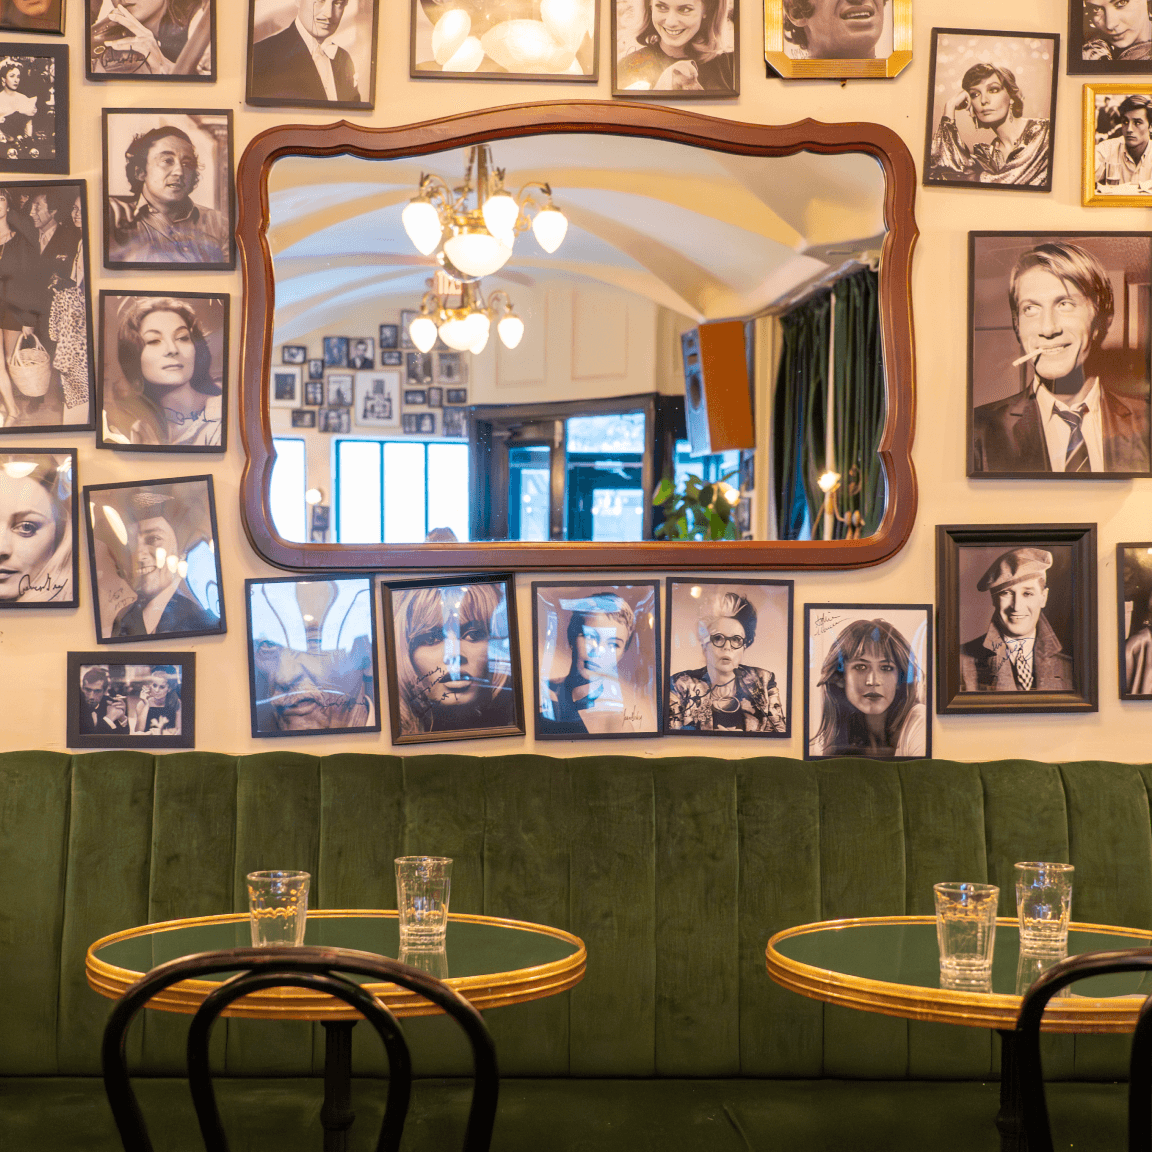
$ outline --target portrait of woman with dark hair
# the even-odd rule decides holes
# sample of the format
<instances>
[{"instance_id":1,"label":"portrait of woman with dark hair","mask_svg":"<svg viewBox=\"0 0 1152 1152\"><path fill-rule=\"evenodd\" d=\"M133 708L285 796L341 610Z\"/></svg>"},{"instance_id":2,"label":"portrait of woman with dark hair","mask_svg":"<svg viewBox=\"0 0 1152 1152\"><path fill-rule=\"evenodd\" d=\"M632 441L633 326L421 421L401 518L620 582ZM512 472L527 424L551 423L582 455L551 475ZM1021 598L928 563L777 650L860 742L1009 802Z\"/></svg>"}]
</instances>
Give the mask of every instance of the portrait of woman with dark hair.
<instances>
[{"instance_id":1,"label":"portrait of woman with dark hair","mask_svg":"<svg viewBox=\"0 0 1152 1152\"><path fill-rule=\"evenodd\" d=\"M93 4L98 10L90 35L89 74L160 76L176 75L211 74L212 64L210 40L211 18L208 0L132 0L132 9L117 0L104 0L103 4Z\"/></svg>"},{"instance_id":2,"label":"portrait of woman with dark hair","mask_svg":"<svg viewBox=\"0 0 1152 1152\"><path fill-rule=\"evenodd\" d=\"M63 0L0 0L0 29L15 29L24 31L62 32L62 10Z\"/></svg>"},{"instance_id":3,"label":"portrait of woman with dark hair","mask_svg":"<svg viewBox=\"0 0 1152 1152\"><path fill-rule=\"evenodd\" d=\"M198 308L185 298L158 296L121 297L106 293L103 298L105 338L102 439L105 444L216 447L221 446L223 413L222 384L213 374L213 355L201 321L202 312L223 313L220 300L197 300ZM115 340L117 372L112 370L109 337Z\"/></svg>"},{"instance_id":4,"label":"portrait of woman with dark hair","mask_svg":"<svg viewBox=\"0 0 1152 1152\"><path fill-rule=\"evenodd\" d=\"M37 113L38 97L19 91L24 77L24 66L19 62L8 59L0 63L0 142L6 142L22 137L31 137L33 133L33 119Z\"/></svg>"},{"instance_id":5,"label":"portrait of woman with dark hair","mask_svg":"<svg viewBox=\"0 0 1152 1152\"><path fill-rule=\"evenodd\" d=\"M735 46L736 0L644 0L643 22L632 38L618 36L615 87L617 91L633 93L647 91L666 93L736 95Z\"/></svg>"}]
</instances>

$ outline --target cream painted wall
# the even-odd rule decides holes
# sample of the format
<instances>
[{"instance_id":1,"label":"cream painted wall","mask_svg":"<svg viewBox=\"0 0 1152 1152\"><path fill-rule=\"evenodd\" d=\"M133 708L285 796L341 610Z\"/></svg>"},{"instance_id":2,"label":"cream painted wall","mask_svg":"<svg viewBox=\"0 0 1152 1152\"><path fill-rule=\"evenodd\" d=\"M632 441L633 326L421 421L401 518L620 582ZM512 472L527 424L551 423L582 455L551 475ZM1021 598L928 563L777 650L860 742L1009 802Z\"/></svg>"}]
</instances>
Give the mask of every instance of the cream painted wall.
<instances>
[{"instance_id":1,"label":"cream painted wall","mask_svg":"<svg viewBox=\"0 0 1152 1152\"><path fill-rule=\"evenodd\" d=\"M1114 545L1152 536L1152 480L1046 484L1015 481L972 482L964 476L966 233L969 229L1148 229L1152 221L1146 210L1080 208L1080 104L1082 79L1061 75L1055 133L1055 181L1051 192L918 189L916 208L920 232L913 277L919 393L915 457L921 494L917 524L905 549L888 563L865 571L796 575L795 643L800 652L803 604L818 601L929 602L934 599L934 524L1027 520L1095 521L1099 524L1100 713L1092 716L933 717L934 754L966 761L999 757L1148 759L1142 742L1152 730L1148 705L1117 701ZM16 444L77 445L83 483L211 472L215 476L229 634L189 645L198 655L198 747L236 753L277 749L314 752L389 750L386 734L276 742L250 739L242 590L244 577L276 574L248 545L238 515L238 487L243 461L235 398L242 275L108 273L95 260L93 287L222 290L233 293L231 447L222 458L97 453L91 436L44 435L13 439ZM1007 6L997 0L971 0L960 9L944 0L914 0L914 62L892 81L788 82L765 78L760 49L763 15L750 4L742 14L741 98L733 102L695 102L690 107L719 117L785 124L807 116L829 121L881 121L899 132L921 167L931 26L936 25L1067 33L1067 0L1036 0ZM232 107L236 113L237 155L258 131L281 121L326 123L331 117L303 112L244 108L243 97L245 4L219 0L220 81L216 85L84 83L80 4L70 4L68 41L72 52L72 173L88 180L92 204L101 187L99 105ZM95 647L87 569L82 566L80 609L13 611L0 614L0 671L5 685L1 743L5 748L63 748L65 723L65 652ZM374 124L397 125L481 107L535 100L609 99L608 9L602 10L600 82L598 86L408 80L408 20L398 0L387 0L382 16ZM590 743L549 742L539 750L561 755L604 753L763 755L802 755L802 668L794 666L792 739L723 742L693 737ZM425 746L413 753L456 750L492 755L533 749L528 738ZM530 573L518 579L521 652L530 656ZM121 647L108 647L109 658L126 654Z\"/></svg>"}]
</instances>

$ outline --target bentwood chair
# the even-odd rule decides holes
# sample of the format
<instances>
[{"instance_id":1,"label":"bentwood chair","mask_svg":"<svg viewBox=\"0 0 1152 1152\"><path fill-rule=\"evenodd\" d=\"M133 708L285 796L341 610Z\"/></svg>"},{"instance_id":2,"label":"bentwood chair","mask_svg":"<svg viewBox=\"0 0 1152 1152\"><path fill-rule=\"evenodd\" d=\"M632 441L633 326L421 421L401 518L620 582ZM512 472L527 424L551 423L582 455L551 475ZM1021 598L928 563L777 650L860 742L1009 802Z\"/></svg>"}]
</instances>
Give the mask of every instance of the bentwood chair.
<instances>
[{"instance_id":1,"label":"bentwood chair","mask_svg":"<svg viewBox=\"0 0 1152 1152\"><path fill-rule=\"evenodd\" d=\"M1071 957L1053 966L1032 985L1024 997L1015 1030L1019 1078L1026 1145L1030 1152L1053 1152L1040 1057L1040 1025L1045 1006L1060 990L1078 980L1096 976L1152 971L1152 948L1121 951L1088 953ZM1128 1102L1128 1152L1152 1152L1152 996L1141 1006L1131 1048Z\"/></svg>"},{"instance_id":2,"label":"bentwood chair","mask_svg":"<svg viewBox=\"0 0 1152 1152\"><path fill-rule=\"evenodd\" d=\"M238 973L207 995L192 1019L187 1040L188 1078L194 1106L207 1152L229 1152L217 1106L208 1063L209 1036L214 1021L232 1002L248 994L275 987L297 987L326 993L345 1001L373 1025L384 1043L390 1067L386 1106L376 1147L377 1152L398 1151L410 1099L412 1072L408 1048L396 1016L345 973L386 981L423 996L461 1024L472 1046L475 1076L463 1152L488 1152L494 1123L499 1083L494 1043L480 1013L452 987L420 970L373 953L329 947L265 947L214 951L187 956L154 968L129 988L114 1007L103 1036L102 1061L105 1089L126 1152L152 1152L152 1145L129 1076L125 1054L126 1030L137 1013L154 995L180 981L231 972ZM327 1095L334 1077L346 1081L333 1087L346 1098L349 1087L347 1065L343 1073L333 1071L330 1046L325 1075Z\"/></svg>"}]
</instances>

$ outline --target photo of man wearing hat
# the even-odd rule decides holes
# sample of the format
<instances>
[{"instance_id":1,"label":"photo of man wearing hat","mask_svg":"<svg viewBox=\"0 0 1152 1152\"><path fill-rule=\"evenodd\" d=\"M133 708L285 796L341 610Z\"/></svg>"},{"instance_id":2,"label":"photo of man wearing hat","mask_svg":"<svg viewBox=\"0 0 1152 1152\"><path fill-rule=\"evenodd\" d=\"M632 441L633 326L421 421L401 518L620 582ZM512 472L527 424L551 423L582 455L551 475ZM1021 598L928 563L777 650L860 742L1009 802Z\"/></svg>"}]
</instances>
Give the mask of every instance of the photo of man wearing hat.
<instances>
[{"instance_id":1,"label":"photo of man wearing hat","mask_svg":"<svg viewBox=\"0 0 1152 1152\"><path fill-rule=\"evenodd\" d=\"M1005 552L994 559L976 585L978 592L989 592L993 615L986 633L963 644L960 650L960 692L1066 692L1075 690L1072 658L1066 654L1044 611L1049 595L1047 573L1053 564L1053 553L1037 547L1020 547Z\"/></svg>"}]
</instances>

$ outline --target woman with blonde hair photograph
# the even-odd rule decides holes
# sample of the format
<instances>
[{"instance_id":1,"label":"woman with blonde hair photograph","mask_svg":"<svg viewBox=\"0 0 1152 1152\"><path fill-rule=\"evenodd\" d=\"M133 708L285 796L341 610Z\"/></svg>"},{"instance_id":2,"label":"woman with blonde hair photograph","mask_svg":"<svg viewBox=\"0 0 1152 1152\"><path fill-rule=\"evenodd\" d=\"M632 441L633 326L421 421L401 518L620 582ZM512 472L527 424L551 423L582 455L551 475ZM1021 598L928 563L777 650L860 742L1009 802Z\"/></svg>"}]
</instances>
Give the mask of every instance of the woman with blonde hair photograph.
<instances>
[{"instance_id":1,"label":"woman with blonde hair photograph","mask_svg":"<svg viewBox=\"0 0 1152 1152\"><path fill-rule=\"evenodd\" d=\"M73 539L73 474L70 457L45 454L38 460L34 454L0 454L0 608L33 604L70 604L75 602Z\"/></svg>"}]
</instances>

